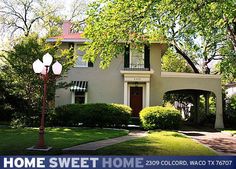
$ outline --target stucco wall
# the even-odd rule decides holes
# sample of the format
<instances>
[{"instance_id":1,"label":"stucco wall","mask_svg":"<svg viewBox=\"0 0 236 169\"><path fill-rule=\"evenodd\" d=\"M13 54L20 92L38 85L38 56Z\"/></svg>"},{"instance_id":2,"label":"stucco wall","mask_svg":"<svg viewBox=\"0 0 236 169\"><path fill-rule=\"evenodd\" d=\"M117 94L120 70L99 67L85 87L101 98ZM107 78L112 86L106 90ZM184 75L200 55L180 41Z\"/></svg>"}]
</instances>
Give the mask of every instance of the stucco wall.
<instances>
[{"instance_id":1,"label":"stucco wall","mask_svg":"<svg viewBox=\"0 0 236 169\"><path fill-rule=\"evenodd\" d=\"M223 128L222 105L222 100L221 83L220 76L208 75L193 74L181 73L161 72L161 56L166 47L167 46L153 43L150 48L150 63L151 69L155 72L151 74L150 83L150 106L161 105L164 94L168 91L186 89L193 89L209 91L213 92L216 95L217 107L215 127L218 128ZM105 103L124 103L124 78L122 73L121 75L121 70L123 69L124 61L123 55L121 55L113 59L108 69L103 70L99 68L99 61L96 61L93 67L82 68L74 67L69 70L63 77L63 81L69 82L74 81L88 81L88 97L87 99L88 103L98 103L96 102ZM72 99L72 94L69 88L67 89L58 89L56 92L56 106L66 104L70 104ZM63 44L61 48L67 48L69 44Z\"/></svg>"},{"instance_id":2,"label":"stucco wall","mask_svg":"<svg viewBox=\"0 0 236 169\"><path fill-rule=\"evenodd\" d=\"M100 69L99 66L99 62L98 60L95 62L93 67L74 67L69 70L65 75L63 79L63 81L69 82L74 81L88 81L88 103L98 103L96 102L105 103L123 103L123 85L123 78L120 72L121 69L123 69L123 65L124 61L122 56L113 59L111 64L109 68L104 70ZM67 89L58 89L56 93L55 102L56 100L56 106L60 105L69 104L71 103L71 92L69 88ZM67 47L65 43L64 47Z\"/></svg>"},{"instance_id":3,"label":"stucco wall","mask_svg":"<svg viewBox=\"0 0 236 169\"><path fill-rule=\"evenodd\" d=\"M155 72L151 75L150 84L150 106L160 105L161 103L162 97L161 99L160 91L162 87L160 86L161 84L160 79L161 81L160 75L161 77L161 46L158 44L152 44L150 50L150 61L151 69Z\"/></svg>"}]
</instances>

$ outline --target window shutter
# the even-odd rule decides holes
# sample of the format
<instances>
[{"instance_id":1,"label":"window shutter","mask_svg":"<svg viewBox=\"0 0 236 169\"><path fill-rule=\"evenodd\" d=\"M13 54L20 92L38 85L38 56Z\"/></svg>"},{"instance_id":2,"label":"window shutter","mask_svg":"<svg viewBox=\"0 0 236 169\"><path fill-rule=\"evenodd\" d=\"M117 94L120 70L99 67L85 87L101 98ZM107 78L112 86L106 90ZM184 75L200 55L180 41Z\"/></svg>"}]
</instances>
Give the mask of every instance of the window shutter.
<instances>
[{"instance_id":1,"label":"window shutter","mask_svg":"<svg viewBox=\"0 0 236 169\"><path fill-rule=\"evenodd\" d=\"M73 48L72 49L74 53L74 43L69 43L69 48Z\"/></svg>"},{"instance_id":2,"label":"window shutter","mask_svg":"<svg viewBox=\"0 0 236 169\"><path fill-rule=\"evenodd\" d=\"M124 58L124 68L129 68L130 60L130 45L126 45L125 47Z\"/></svg>"},{"instance_id":3,"label":"window shutter","mask_svg":"<svg viewBox=\"0 0 236 169\"><path fill-rule=\"evenodd\" d=\"M150 69L150 46L146 45L145 44L144 58L144 67Z\"/></svg>"},{"instance_id":4,"label":"window shutter","mask_svg":"<svg viewBox=\"0 0 236 169\"><path fill-rule=\"evenodd\" d=\"M93 67L93 62L89 61L88 63L88 67Z\"/></svg>"},{"instance_id":5,"label":"window shutter","mask_svg":"<svg viewBox=\"0 0 236 169\"><path fill-rule=\"evenodd\" d=\"M73 48L72 49L72 54L71 59L73 59L75 53L74 52L74 43L69 43L69 49Z\"/></svg>"}]
</instances>

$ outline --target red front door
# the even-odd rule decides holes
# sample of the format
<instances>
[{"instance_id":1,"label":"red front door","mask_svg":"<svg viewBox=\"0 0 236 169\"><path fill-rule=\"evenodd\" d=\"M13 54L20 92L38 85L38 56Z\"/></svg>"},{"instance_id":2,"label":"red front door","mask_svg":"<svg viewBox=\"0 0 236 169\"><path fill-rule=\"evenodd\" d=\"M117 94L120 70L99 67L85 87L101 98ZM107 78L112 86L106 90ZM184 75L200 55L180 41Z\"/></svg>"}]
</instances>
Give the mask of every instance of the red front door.
<instances>
[{"instance_id":1,"label":"red front door","mask_svg":"<svg viewBox=\"0 0 236 169\"><path fill-rule=\"evenodd\" d=\"M143 96L141 95L143 95L142 91L143 93L142 87L130 87L130 106L132 109L132 116L135 117L139 117L139 113L142 109L143 105L142 106L143 100Z\"/></svg>"}]
</instances>

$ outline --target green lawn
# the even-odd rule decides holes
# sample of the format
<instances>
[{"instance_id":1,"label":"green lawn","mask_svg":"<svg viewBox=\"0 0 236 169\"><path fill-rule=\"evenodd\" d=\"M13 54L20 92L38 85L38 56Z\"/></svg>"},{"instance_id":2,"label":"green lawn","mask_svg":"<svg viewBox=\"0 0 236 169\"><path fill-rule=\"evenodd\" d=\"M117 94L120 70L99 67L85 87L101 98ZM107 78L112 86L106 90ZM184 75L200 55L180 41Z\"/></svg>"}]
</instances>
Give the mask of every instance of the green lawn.
<instances>
[{"instance_id":1,"label":"green lawn","mask_svg":"<svg viewBox=\"0 0 236 169\"><path fill-rule=\"evenodd\" d=\"M46 144L53 147L52 151L46 152L41 152L27 151L26 148L30 147L36 144L38 139L38 129L36 128L14 129L0 128L0 155L7 154L11 155L16 154L60 154L62 153L61 149L69 147L83 143L105 139L117 137L127 135L128 131L124 130L99 129L64 128L46 128L45 138Z\"/></svg>"},{"instance_id":2,"label":"green lawn","mask_svg":"<svg viewBox=\"0 0 236 169\"><path fill-rule=\"evenodd\" d=\"M48 145L54 148L48 152L40 152L28 151L25 149L32 146L37 143L38 135L38 129L34 128L16 129L12 129L0 128L0 155L10 155L23 154L30 155L37 154L42 155L59 154L63 154L61 149L84 143L98 140L112 138L120 136L127 135L127 130L98 129L66 128L46 128L46 141ZM183 135L176 132L168 131L163 131L159 132L151 132L145 137L129 141L100 149L96 151L84 152L65 152L67 153L75 154L104 155L155 155L160 156L167 155L180 155L184 156L193 155L216 155L215 152L196 142L188 138Z\"/></svg>"},{"instance_id":3,"label":"green lawn","mask_svg":"<svg viewBox=\"0 0 236 169\"><path fill-rule=\"evenodd\" d=\"M166 131L163 131L159 132L152 132L147 136L143 138L138 139L122 143L104 148L96 152L96 154L103 155L148 155L169 156L175 155L180 156L196 156L201 155L206 156L217 155L215 152L208 148L188 138L183 135L176 132Z\"/></svg>"}]
</instances>

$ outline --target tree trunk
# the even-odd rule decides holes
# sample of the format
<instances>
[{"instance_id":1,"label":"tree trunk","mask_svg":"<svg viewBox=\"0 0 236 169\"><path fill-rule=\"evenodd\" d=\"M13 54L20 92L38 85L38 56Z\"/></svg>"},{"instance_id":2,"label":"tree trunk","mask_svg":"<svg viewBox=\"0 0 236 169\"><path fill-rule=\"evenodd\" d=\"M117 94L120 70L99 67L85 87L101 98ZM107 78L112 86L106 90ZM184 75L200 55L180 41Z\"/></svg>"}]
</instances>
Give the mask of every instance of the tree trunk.
<instances>
[{"instance_id":1,"label":"tree trunk","mask_svg":"<svg viewBox=\"0 0 236 169\"><path fill-rule=\"evenodd\" d=\"M193 121L194 125L197 125L199 122L199 110L200 96L198 92L193 95L194 99L194 117Z\"/></svg>"},{"instance_id":2,"label":"tree trunk","mask_svg":"<svg viewBox=\"0 0 236 169\"><path fill-rule=\"evenodd\" d=\"M184 51L181 50L176 44L172 44L174 47L177 53L178 53L185 59L192 69L193 69L194 73L199 73L199 71L191 60Z\"/></svg>"}]
</instances>

